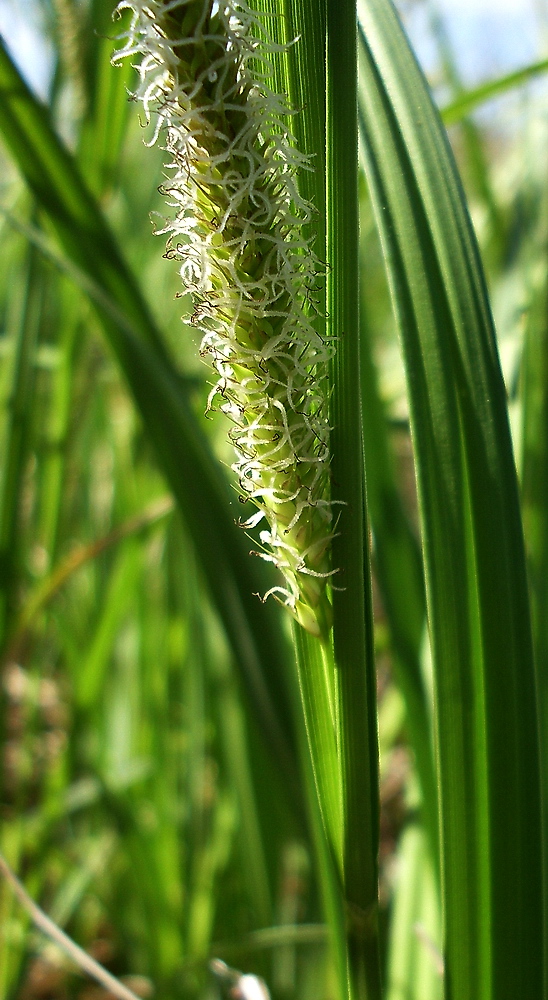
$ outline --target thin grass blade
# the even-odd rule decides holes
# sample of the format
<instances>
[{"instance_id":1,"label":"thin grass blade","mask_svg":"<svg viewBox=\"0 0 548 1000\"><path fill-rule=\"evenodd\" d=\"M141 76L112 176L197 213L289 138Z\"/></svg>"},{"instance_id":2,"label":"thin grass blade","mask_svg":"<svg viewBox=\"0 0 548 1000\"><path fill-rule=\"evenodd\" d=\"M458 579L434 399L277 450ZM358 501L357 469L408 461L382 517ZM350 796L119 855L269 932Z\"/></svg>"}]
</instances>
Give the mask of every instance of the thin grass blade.
<instances>
[{"instance_id":1,"label":"thin grass blade","mask_svg":"<svg viewBox=\"0 0 548 1000\"><path fill-rule=\"evenodd\" d=\"M489 101L521 86L533 79L544 74L548 71L548 60L544 59L530 64L520 69L488 81L474 88L465 91L452 101L441 108L441 115L445 125L451 125L461 120Z\"/></svg>"},{"instance_id":2,"label":"thin grass blade","mask_svg":"<svg viewBox=\"0 0 548 1000\"><path fill-rule=\"evenodd\" d=\"M365 502L359 353L358 234L357 65L356 7L353 0L327 0L327 77L326 186L328 275L327 280L328 332L338 340L332 373L333 387L330 416L333 429L331 438L333 499L341 505L338 533L333 545L333 566L341 568L334 591L334 649L337 744L341 782L342 838L341 878L348 922L347 933L348 988L350 997L381 997L378 915L378 872L377 868L379 811L376 693L368 525Z\"/></svg>"}]
</instances>

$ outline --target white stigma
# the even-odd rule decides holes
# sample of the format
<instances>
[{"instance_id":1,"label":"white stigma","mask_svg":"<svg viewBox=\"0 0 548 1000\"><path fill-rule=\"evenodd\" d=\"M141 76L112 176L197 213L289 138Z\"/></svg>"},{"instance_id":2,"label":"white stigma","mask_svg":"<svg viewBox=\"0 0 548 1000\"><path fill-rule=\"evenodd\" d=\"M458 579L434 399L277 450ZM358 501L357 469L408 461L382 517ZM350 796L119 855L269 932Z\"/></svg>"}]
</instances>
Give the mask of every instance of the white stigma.
<instances>
[{"instance_id":1,"label":"white stigma","mask_svg":"<svg viewBox=\"0 0 548 1000\"><path fill-rule=\"evenodd\" d=\"M243 498L252 500L259 511L244 524L250 530L264 518L269 526L260 532L261 556L281 568L285 583L271 590L312 633L326 635L330 608L325 594L332 529L332 505L329 499L329 429L327 417L327 372L334 345L318 333L314 291L321 268L304 233L314 210L298 195L297 172L311 166L297 148L287 125L291 113L286 100L271 89L273 55L281 50L267 35L262 19L240 0L122 0L117 10L131 9L133 21L114 60L136 58L140 81L136 96L142 102L147 121L154 121L151 143L161 137L169 157L164 191L174 215L161 231L168 234L167 256L179 260L183 287L194 296L191 322L202 331L201 355L208 357L218 377L207 406L217 403L234 424L229 434L236 453L234 465Z\"/></svg>"}]
</instances>

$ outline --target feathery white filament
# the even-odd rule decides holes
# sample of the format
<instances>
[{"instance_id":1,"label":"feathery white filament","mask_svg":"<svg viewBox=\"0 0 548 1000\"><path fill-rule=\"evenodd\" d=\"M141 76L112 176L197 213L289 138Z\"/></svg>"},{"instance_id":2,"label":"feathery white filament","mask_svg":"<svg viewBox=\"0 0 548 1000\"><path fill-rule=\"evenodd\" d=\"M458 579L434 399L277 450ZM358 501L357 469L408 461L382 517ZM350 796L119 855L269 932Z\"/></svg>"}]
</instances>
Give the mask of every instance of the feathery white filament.
<instances>
[{"instance_id":1,"label":"feathery white filament","mask_svg":"<svg viewBox=\"0 0 548 1000\"><path fill-rule=\"evenodd\" d=\"M220 398L220 408L234 423L229 435L236 451L235 471L244 497L253 500L259 510L244 526L251 529L264 517L269 527L260 533L260 542L270 550L259 554L282 569L286 585L271 590L312 633L325 635L329 627L329 603L325 595L332 527L332 506L328 497L329 441L326 400L327 367L334 347L315 331L314 288L320 266L302 229L310 220L312 207L300 197L296 182L297 171L307 164L286 125L290 112L285 100L271 89L271 56L280 49L269 38L259 17L241 0L122 0L117 11L129 8L133 14L130 28L115 58L137 57L140 83L136 96L142 101L147 121L155 121L151 144L161 136L169 156L164 191L175 214L161 231L168 234L167 256L178 259L184 287L193 294L193 322L202 332L201 354L209 357L218 378L207 405Z\"/></svg>"}]
</instances>

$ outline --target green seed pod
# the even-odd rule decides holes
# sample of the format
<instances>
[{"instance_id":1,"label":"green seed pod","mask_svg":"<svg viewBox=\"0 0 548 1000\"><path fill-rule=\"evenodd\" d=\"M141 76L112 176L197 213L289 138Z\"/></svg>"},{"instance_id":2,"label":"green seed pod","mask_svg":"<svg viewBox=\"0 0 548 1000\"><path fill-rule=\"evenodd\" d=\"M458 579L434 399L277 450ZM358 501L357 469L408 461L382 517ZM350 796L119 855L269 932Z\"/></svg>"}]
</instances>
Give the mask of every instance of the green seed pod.
<instances>
[{"instance_id":1,"label":"green seed pod","mask_svg":"<svg viewBox=\"0 0 548 1000\"><path fill-rule=\"evenodd\" d=\"M117 11L129 8L133 13L131 26L115 59L138 57L140 85L136 96L142 101L147 120L155 119L153 142L160 136L169 155L164 190L176 214L162 231L168 234L167 256L180 260L181 278L194 303L192 322L202 330L201 354L209 358L218 378L207 405L218 404L234 423L229 434L237 455L234 465L244 499L251 499L259 510L243 525L250 530L263 521L267 526L260 531L261 556L281 569L285 581L268 592L282 602L308 631L325 639L331 625L331 607L326 593L333 526L333 513L329 493L329 430L327 414L327 373L334 346L317 332L313 290L320 266L304 233L313 209L299 196L295 175L307 162L296 148L286 123L290 112L284 99L270 89L271 55L280 50L269 38L260 17L241 0L122 0Z\"/></svg>"}]
</instances>

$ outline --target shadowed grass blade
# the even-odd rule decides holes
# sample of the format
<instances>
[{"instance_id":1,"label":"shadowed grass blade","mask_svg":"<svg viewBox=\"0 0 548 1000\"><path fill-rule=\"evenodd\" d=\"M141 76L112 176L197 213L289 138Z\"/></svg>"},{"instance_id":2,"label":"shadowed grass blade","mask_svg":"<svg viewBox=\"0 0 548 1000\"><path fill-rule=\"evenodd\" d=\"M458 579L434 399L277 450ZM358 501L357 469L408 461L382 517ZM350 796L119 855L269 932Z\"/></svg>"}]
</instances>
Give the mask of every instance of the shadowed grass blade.
<instances>
[{"instance_id":1,"label":"shadowed grass blade","mask_svg":"<svg viewBox=\"0 0 548 1000\"><path fill-rule=\"evenodd\" d=\"M354 0L327 0L327 100L326 165L327 257L329 264L327 279L328 332L337 339L337 350L332 368L333 394L330 407L333 499L341 504L337 535L333 544L333 566L340 567L333 596L337 750L339 755L342 835L341 876L347 919L348 996L373 1000L381 995L378 925L378 874L377 867L379 812L376 694L368 527L365 500L359 354L358 276L359 270L357 128L357 54L356 9Z\"/></svg>"},{"instance_id":2,"label":"shadowed grass blade","mask_svg":"<svg viewBox=\"0 0 548 1000\"><path fill-rule=\"evenodd\" d=\"M33 396L36 371L36 350L39 334L43 294L43 277L39 258L33 246L27 252L22 271L22 280L16 282L9 325L14 329L8 332L14 339L14 358L12 382L9 394L7 426L4 447L4 467L0 490L0 636L3 641L7 620L16 607L16 591L21 567L19 563L20 550L19 525L23 500L25 468L29 458L29 441L31 433L31 404Z\"/></svg>"},{"instance_id":3,"label":"shadowed grass blade","mask_svg":"<svg viewBox=\"0 0 548 1000\"><path fill-rule=\"evenodd\" d=\"M421 811L423 815L436 872L439 866L438 847L438 803L433 751L432 711L421 670L420 658L426 619L426 606L422 562L419 548L403 509L395 481L387 437L386 418L379 395L364 304L360 321L361 330L360 353L364 432L364 442L368 503L374 540L375 567L390 631L395 677L405 700L408 731L422 793ZM366 274L367 261L362 258L363 268Z\"/></svg>"}]
</instances>

